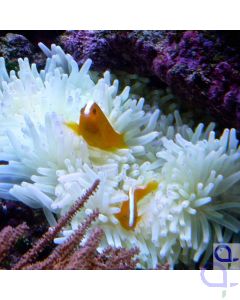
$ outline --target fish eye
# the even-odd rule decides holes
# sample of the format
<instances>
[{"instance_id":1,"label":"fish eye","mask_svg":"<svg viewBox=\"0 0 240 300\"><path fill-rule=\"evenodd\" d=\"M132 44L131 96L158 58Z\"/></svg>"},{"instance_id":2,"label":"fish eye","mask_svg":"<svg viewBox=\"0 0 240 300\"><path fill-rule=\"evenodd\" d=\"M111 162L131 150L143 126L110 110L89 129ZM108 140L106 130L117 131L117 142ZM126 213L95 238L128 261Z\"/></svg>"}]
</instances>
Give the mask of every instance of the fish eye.
<instances>
[{"instance_id":1,"label":"fish eye","mask_svg":"<svg viewBox=\"0 0 240 300\"><path fill-rule=\"evenodd\" d=\"M92 113L94 114L98 113L97 112L96 108L93 108Z\"/></svg>"}]
</instances>

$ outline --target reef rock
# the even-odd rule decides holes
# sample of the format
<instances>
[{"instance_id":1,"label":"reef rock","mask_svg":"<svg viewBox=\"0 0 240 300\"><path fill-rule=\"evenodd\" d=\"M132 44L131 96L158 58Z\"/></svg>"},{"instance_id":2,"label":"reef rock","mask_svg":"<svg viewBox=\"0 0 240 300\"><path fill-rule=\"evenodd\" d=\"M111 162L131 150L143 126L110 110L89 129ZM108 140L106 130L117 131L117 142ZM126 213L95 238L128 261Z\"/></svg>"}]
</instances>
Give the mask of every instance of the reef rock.
<instances>
[{"instance_id":1,"label":"reef rock","mask_svg":"<svg viewBox=\"0 0 240 300\"><path fill-rule=\"evenodd\" d=\"M22 35L18 34L9 33L4 36L0 36L0 56L5 58L7 65L8 69L16 69L17 65L18 65L17 61L20 57L22 58L27 57L31 60L32 57L34 52L34 47L29 41L29 40Z\"/></svg>"},{"instance_id":2,"label":"reef rock","mask_svg":"<svg viewBox=\"0 0 240 300\"><path fill-rule=\"evenodd\" d=\"M155 76L170 87L175 94L188 103L190 107L198 107L212 114L213 118L221 125L225 127L235 127L240 129L240 57L237 50L225 40L220 32L206 31L68 31L61 38L61 42L66 51L73 55L80 64L88 58L92 58L95 70L103 70L107 68L114 70L123 70L132 73L148 76Z\"/></svg>"}]
</instances>

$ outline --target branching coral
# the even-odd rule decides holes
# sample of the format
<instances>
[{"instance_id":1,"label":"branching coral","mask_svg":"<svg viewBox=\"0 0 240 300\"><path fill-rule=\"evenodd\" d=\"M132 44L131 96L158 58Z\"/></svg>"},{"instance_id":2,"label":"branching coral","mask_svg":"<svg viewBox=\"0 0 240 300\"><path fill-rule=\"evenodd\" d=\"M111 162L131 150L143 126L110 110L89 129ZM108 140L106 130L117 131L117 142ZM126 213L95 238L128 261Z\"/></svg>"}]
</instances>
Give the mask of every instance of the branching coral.
<instances>
[{"instance_id":1,"label":"branching coral","mask_svg":"<svg viewBox=\"0 0 240 300\"><path fill-rule=\"evenodd\" d=\"M79 199L75 203L67 213L61 218L59 220L55 227L49 229L19 260L11 269L17 270L21 269L34 270L52 269L56 270L63 269L136 269L137 260L134 258L139 251L136 249L130 249L114 248L110 247L101 253L99 253L97 249L103 234L103 230L96 228L90 232L85 242L83 241L89 228L96 219L98 215L97 211L93 212L63 244L56 247L47 257L42 260L39 260L39 255L41 254L48 244L50 244L57 235L63 228L83 206L89 198L89 197L93 195L99 185L99 181L95 181L89 190ZM23 236L29 228L24 223L13 229L10 225L6 227L0 232L0 264L5 259L9 252L10 248L12 248L19 238Z\"/></svg>"},{"instance_id":2,"label":"branching coral","mask_svg":"<svg viewBox=\"0 0 240 300\"><path fill-rule=\"evenodd\" d=\"M80 200L77 201L68 212L68 213L61 218L58 222L54 228L49 228L48 232L44 234L44 236L35 244L33 248L28 251L21 259L16 266L16 268L21 268L25 265L31 263L34 258L36 258L37 254L43 250L47 244L51 241L59 234L63 227L67 225L71 220L80 208L82 208L84 204L88 199L95 191L98 185L99 185L99 181L96 181L89 190L87 190ZM95 218L90 218L90 223L88 222L90 226L91 221Z\"/></svg>"},{"instance_id":3,"label":"branching coral","mask_svg":"<svg viewBox=\"0 0 240 300\"><path fill-rule=\"evenodd\" d=\"M239 174L240 154L235 130L225 130L220 138L215 138L214 127L212 123L204 131L204 124L199 124L194 130L183 122L178 111L173 114L163 115L158 108L149 108L144 105L144 99L132 99L129 95L129 86L118 94L118 80L112 81L108 71L95 83L91 78L90 67L91 61L87 60L79 70L77 64L70 55L66 55L61 48L54 45L49 49L40 43L41 48L48 57L45 69L39 72L34 64L30 66L28 60L19 60L20 71L7 73L2 59L0 67L1 78L0 153L0 160L9 162L0 166L0 196L7 200L18 200L34 208L42 208L53 230L49 230L45 237L21 259L15 268L21 268L27 265L31 268L79 267L78 260L79 256L85 257L87 248L91 248L94 254L97 246L100 254L96 262L85 259L85 264L92 264L98 269L106 254L112 256L118 252L106 252L109 246L139 249L139 267L154 268L160 264L168 263L172 269L179 260L190 262L194 261L199 262L204 251L208 255L210 241L227 241L235 234L239 232ZM79 196L83 195L90 186L100 180L99 188L75 215L76 207L70 219L62 218ZM34 263L33 259L42 247L55 237L54 242L59 244L45 261ZM86 250L78 250L76 256L71 257L77 244L81 241L85 230L90 225L96 229L90 237L86 236ZM125 257L124 250L115 261L124 267L121 257ZM230 217L230 210L234 210L234 217ZM56 236L64 226L61 236ZM56 226L55 214L59 220Z\"/></svg>"},{"instance_id":4,"label":"branching coral","mask_svg":"<svg viewBox=\"0 0 240 300\"><path fill-rule=\"evenodd\" d=\"M13 248L17 242L19 238L23 236L26 231L28 230L28 226L24 223L23 223L14 228L11 226L7 226L3 228L0 232L0 263L2 263L5 258L8 254L11 248Z\"/></svg>"}]
</instances>

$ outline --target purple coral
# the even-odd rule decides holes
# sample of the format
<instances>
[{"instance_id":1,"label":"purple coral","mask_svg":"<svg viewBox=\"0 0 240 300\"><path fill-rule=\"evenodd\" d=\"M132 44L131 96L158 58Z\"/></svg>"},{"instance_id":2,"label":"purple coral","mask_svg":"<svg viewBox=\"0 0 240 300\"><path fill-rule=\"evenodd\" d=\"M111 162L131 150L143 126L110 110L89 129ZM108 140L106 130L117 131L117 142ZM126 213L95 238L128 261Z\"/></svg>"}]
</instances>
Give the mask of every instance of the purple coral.
<instances>
[{"instance_id":1,"label":"purple coral","mask_svg":"<svg viewBox=\"0 0 240 300\"><path fill-rule=\"evenodd\" d=\"M171 87L174 93L193 107L203 108L206 112L210 112L215 119L223 126L240 128L240 58L238 52L234 48L227 45L222 36L218 32L204 31L71 31L64 34L61 40L64 48L69 52L81 63L88 57L93 59L95 69L100 70L107 68L137 73L141 75L154 76Z\"/></svg>"}]
</instances>

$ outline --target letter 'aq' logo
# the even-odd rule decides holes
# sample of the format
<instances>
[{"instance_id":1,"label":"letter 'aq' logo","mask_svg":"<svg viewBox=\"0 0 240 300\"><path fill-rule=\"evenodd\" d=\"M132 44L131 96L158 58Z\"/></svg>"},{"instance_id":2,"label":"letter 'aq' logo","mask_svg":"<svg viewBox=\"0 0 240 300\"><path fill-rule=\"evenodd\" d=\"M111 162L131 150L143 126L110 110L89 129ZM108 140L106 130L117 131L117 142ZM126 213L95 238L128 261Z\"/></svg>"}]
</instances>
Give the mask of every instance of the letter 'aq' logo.
<instances>
[{"instance_id":1,"label":"letter 'aq' logo","mask_svg":"<svg viewBox=\"0 0 240 300\"><path fill-rule=\"evenodd\" d=\"M240 244L214 244L213 251L213 258L214 258L212 266L213 266L213 269L222 271L222 275L219 281L217 282L213 282L209 281L206 277L207 277L205 273L206 269L204 268L201 269L201 279L203 283L209 287L213 287L224 288L237 286L239 283L228 282L228 273L227 271L230 265L239 261L239 257L235 257L236 253L236 252L240 252ZM222 298L226 296L226 290L223 290L222 294Z\"/></svg>"},{"instance_id":2,"label":"letter 'aq' logo","mask_svg":"<svg viewBox=\"0 0 240 300\"><path fill-rule=\"evenodd\" d=\"M225 244L221 244L217 246L214 251L214 257L220 262L226 263L230 263L234 262L239 261L239 258L232 258L232 250L229 245ZM227 253L227 257L225 258L224 258L220 256L225 249Z\"/></svg>"}]
</instances>

